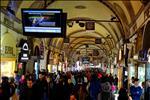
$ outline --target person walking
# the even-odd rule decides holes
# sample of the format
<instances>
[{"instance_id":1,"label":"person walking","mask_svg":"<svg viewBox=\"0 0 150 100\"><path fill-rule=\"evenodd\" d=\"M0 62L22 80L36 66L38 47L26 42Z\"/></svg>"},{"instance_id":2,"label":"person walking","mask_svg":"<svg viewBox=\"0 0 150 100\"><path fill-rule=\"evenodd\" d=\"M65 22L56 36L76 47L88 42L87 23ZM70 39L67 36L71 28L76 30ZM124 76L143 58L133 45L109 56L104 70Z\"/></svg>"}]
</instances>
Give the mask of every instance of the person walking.
<instances>
[{"instance_id":1,"label":"person walking","mask_svg":"<svg viewBox=\"0 0 150 100\"><path fill-rule=\"evenodd\" d=\"M25 86L24 91L21 95L20 98L20 100L35 100L33 99L37 100L36 96L37 98L36 94L35 89L33 85L33 80L29 79L27 79L27 82Z\"/></svg>"},{"instance_id":2,"label":"person walking","mask_svg":"<svg viewBox=\"0 0 150 100\"><path fill-rule=\"evenodd\" d=\"M108 77L103 76L101 82L101 91L98 95L98 99L96 100L115 100L115 97L113 93L112 93L110 80L109 79Z\"/></svg>"},{"instance_id":3,"label":"person walking","mask_svg":"<svg viewBox=\"0 0 150 100\"><path fill-rule=\"evenodd\" d=\"M11 93L10 92L10 85L8 81L8 77L2 77L2 82L1 86L2 92L2 100L9 100L10 98Z\"/></svg>"},{"instance_id":4,"label":"person walking","mask_svg":"<svg viewBox=\"0 0 150 100\"><path fill-rule=\"evenodd\" d=\"M129 96L127 90L125 88L121 88L119 91L119 93L118 100L132 100L131 96Z\"/></svg>"},{"instance_id":5,"label":"person walking","mask_svg":"<svg viewBox=\"0 0 150 100\"><path fill-rule=\"evenodd\" d=\"M139 79L135 78L134 81L134 85L130 87L130 93L133 100L140 100L140 98L142 94L142 89L139 85L139 81L138 83Z\"/></svg>"}]
</instances>

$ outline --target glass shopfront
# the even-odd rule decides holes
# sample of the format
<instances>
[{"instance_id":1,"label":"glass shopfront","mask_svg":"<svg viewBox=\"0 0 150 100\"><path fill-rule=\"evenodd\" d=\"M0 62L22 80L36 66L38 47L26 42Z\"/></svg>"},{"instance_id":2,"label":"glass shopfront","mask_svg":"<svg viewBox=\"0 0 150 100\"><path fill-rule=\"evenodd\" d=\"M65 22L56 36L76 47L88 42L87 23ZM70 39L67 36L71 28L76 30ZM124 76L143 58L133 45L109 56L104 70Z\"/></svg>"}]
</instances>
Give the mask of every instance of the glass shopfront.
<instances>
[{"instance_id":1,"label":"glass shopfront","mask_svg":"<svg viewBox=\"0 0 150 100\"><path fill-rule=\"evenodd\" d=\"M11 34L14 33L12 30L7 31L6 30L9 30L7 29L5 28L7 27L3 27L5 30L1 31L2 32L1 36L1 44L0 49L1 49L0 53L1 51L0 64L1 62L0 71L0 78L4 76L11 77L15 76L14 75L14 73L16 66L15 66L16 64L16 44L15 37ZM4 32L2 31L4 31L6 31L7 32L2 33Z\"/></svg>"},{"instance_id":2,"label":"glass shopfront","mask_svg":"<svg viewBox=\"0 0 150 100\"><path fill-rule=\"evenodd\" d=\"M131 80L132 77L135 77L135 66L134 65L130 65L129 70L129 79Z\"/></svg>"},{"instance_id":3,"label":"glass shopfront","mask_svg":"<svg viewBox=\"0 0 150 100\"><path fill-rule=\"evenodd\" d=\"M52 65L52 73L56 72L57 74L57 65Z\"/></svg>"},{"instance_id":4,"label":"glass shopfront","mask_svg":"<svg viewBox=\"0 0 150 100\"><path fill-rule=\"evenodd\" d=\"M14 76L15 66L15 61L1 61L1 76L4 77L2 76L13 77Z\"/></svg>"}]
</instances>

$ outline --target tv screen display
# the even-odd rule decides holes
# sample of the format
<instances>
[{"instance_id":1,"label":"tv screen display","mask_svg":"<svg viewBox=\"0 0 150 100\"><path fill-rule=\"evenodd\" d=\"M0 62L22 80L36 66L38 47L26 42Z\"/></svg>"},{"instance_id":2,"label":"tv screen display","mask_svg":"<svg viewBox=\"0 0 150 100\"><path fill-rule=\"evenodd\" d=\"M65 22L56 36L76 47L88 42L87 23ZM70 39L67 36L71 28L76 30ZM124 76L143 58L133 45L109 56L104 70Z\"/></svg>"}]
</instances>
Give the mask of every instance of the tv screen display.
<instances>
[{"instance_id":1,"label":"tv screen display","mask_svg":"<svg viewBox=\"0 0 150 100\"><path fill-rule=\"evenodd\" d=\"M23 30L23 34L27 36L44 37L63 37L65 36L66 28L66 13L64 13L63 14L62 9L22 9L22 18Z\"/></svg>"}]
</instances>

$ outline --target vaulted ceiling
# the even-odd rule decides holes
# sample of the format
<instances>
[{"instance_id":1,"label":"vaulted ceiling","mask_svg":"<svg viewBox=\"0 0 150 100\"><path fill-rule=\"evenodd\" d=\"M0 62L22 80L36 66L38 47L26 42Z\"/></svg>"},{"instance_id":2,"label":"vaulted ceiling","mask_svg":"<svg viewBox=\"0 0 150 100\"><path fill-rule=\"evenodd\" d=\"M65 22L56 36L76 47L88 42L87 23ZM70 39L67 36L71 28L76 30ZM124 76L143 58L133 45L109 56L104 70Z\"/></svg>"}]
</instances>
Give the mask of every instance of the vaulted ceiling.
<instances>
[{"instance_id":1,"label":"vaulted ceiling","mask_svg":"<svg viewBox=\"0 0 150 100\"><path fill-rule=\"evenodd\" d=\"M93 49L97 49L101 55L102 56L107 57L107 56L112 54L113 50L116 50L118 44L119 45L120 40L128 37L131 35L129 31L130 26L132 25L143 9L144 7L143 3L139 0L129 0L131 1L125 0L74 0L47 0L45 3L45 0L24 0L16 1L2 0L1 2L1 6L5 8L8 6L11 6L15 12L17 18L18 17L21 21L21 9L24 8L44 8L45 4L47 9L56 8L64 9L63 10L63 12L66 12L68 21L71 20L81 20L84 24L85 20L94 20L95 22L95 30L93 31L87 31L84 27L80 27L79 24L74 21L73 22L73 26L71 27L70 28L67 24L67 30L66 34L69 39L70 37L70 43L68 44L63 43L63 38L55 38L47 39L47 41L51 41L51 45L55 46L61 50L65 50L72 56L76 54L79 50L81 54L85 55L85 51L86 53L88 52L92 53ZM101 38L103 43L99 44L95 44L95 38ZM88 44L89 49L85 49L86 45L84 44ZM114 18L114 20L110 19Z\"/></svg>"}]
</instances>

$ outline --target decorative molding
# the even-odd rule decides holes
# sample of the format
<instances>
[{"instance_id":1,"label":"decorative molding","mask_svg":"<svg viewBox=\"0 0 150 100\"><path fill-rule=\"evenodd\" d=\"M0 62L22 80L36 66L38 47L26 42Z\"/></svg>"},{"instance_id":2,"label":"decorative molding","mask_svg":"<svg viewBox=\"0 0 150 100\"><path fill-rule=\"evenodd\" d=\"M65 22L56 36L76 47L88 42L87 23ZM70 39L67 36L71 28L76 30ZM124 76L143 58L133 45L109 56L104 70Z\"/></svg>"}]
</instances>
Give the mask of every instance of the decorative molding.
<instances>
[{"instance_id":1,"label":"decorative molding","mask_svg":"<svg viewBox=\"0 0 150 100\"><path fill-rule=\"evenodd\" d=\"M18 29L14 27L14 22L18 23L16 24L21 24L21 20L18 19L13 15L12 14L10 18L10 16L7 12L7 10L3 8L1 8L1 13L0 11L1 15L4 14L3 20L0 20L0 24L4 25L6 27L18 33L18 34L22 34L21 30L18 30Z\"/></svg>"},{"instance_id":2,"label":"decorative molding","mask_svg":"<svg viewBox=\"0 0 150 100\"><path fill-rule=\"evenodd\" d=\"M23 34L23 33L15 28L10 26L11 25L5 24L5 23L0 21L0 25L1 24L8 28L9 29L10 29L18 33L19 34Z\"/></svg>"},{"instance_id":3,"label":"decorative molding","mask_svg":"<svg viewBox=\"0 0 150 100\"><path fill-rule=\"evenodd\" d=\"M12 15L11 18L15 21L20 24L23 22L15 16L11 14ZM9 16L10 16L7 10L3 8L1 8L0 13L1 11L4 15Z\"/></svg>"}]
</instances>

